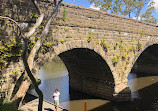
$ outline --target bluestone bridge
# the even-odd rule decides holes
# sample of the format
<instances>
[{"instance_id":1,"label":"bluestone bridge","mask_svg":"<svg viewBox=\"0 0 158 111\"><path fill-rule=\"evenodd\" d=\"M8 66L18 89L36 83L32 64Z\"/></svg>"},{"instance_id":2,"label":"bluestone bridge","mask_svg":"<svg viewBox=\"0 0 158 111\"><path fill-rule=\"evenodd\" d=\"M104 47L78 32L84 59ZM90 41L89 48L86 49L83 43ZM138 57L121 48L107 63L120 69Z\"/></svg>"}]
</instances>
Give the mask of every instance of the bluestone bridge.
<instances>
[{"instance_id":1,"label":"bluestone bridge","mask_svg":"<svg viewBox=\"0 0 158 111\"><path fill-rule=\"evenodd\" d=\"M57 44L50 46L48 51L44 54L38 57L38 58L35 62L35 70L40 69L43 65L49 61L51 61L53 57L58 56L61 58L66 66L69 73L69 78L70 87L86 93L94 95L111 100L129 100L131 96L131 92L127 85L127 78L137 60L144 50L151 46L158 44L158 30L157 25L152 24L143 22L117 15L112 14L105 12L83 7L65 3L64 2L60 8L60 11L56 18L54 23L51 24L50 32L48 36L48 41L55 41ZM42 7L44 12L49 15L52 8L50 3L44 2L40 2L40 6ZM6 72L8 73L12 70L20 67L24 68L21 63L17 63L17 67L13 67L9 66Z\"/></svg>"}]
</instances>

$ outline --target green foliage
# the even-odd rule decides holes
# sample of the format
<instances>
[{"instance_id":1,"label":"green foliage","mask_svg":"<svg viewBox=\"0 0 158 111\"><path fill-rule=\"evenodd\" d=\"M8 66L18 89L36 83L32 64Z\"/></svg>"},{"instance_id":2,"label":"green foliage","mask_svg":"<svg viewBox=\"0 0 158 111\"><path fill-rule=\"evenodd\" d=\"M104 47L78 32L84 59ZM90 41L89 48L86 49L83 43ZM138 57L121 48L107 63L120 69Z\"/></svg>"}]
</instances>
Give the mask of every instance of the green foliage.
<instances>
[{"instance_id":1,"label":"green foliage","mask_svg":"<svg viewBox=\"0 0 158 111\"><path fill-rule=\"evenodd\" d=\"M21 71L18 69L13 71L12 70L12 75L11 76L14 81L12 82L16 82L18 75L18 73Z\"/></svg>"},{"instance_id":2,"label":"green foliage","mask_svg":"<svg viewBox=\"0 0 158 111\"><path fill-rule=\"evenodd\" d=\"M120 45L120 42L116 42L114 45L114 49L118 48L116 47Z\"/></svg>"},{"instance_id":3,"label":"green foliage","mask_svg":"<svg viewBox=\"0 0 158 111\"><path fill-rule=\"evenodd\" d=\"M105 51L105 52L109 52L108 51L110 47L109 45L105 40L105 39L101 40L99 43L103 48Z\"/></svg>"},{"instance_id":4,"label":"green foliage","mask_svg":"<svg viewBox=\"0 0 158 111\"><path fill-rule=\"evenodd\" d=\"M61 40L58 41L61 42L62 44L67 41L65 39L61 39Z\"/></svg>"},{"instance_id":5,"label":"green foliage","mask_svg":"<svg viewBox=\"0 0 158 111\"><path fill-rule=\"evenodd\" d=\"M17 76L20 71L19 69L12 71L12 75L15 76Z\"/></svg>"},{"instance_id":6,"label":"green foliage","mask_svg":"<svg viewBox=\"0 0 158 111\"><path fill-rule=\"evenodd\" d=\"M121 55L117 55L113 57L112 62L114 65L119 62L119 61L121 57Z\"/></svg>"},{"instance_id":7,"label":"green foliage","mask_svg":"<svg viewBox=\"0 0 158 111\"><path fill-rule=\"evenodd\" d=\"M127 17L128 16L129 18L134 17L136 17L137 21L140 17L140 20L156 24L157 23L157 19L153 16L153 13L155 9L153 3L154 5L154 2L149 0L87 0L91 2L89 3L94 3L95 6L101 8L99 9L110 13L112 13L122 15ZM147 6L148 8L148 9L146 8Z\"/></svg>"},{"instance_id":8,"label":"green foliage","mask_svg":"<svg viewBox=\"0 0 158 111\"><path fill-rule=\"evenodd\" d=\"M16 103L12 101L9 101L5 99L3 100L1 100L0 103L0 111L18 111Z\"/></svg>"},{"instance_id":9,"label":"green foliage","mask_svg":"<svg viewBox=\"0 0 158 111\"><path fill-rule=\"evenodd\" d=\"M128 67L127 63L125 66L125 69L129 68Z\"/></svg>"},{"instance_id":10,"label":"green foliage","mask_svg":"<svg viewBox=\"0 0 158 111\"><path fill-rule=\"evenodd\" d=\"M55 43L54 41L48 41L48 42L45 40L44 39L43 46L48 47L50 47L56 44Z\"/></svg>"},{"instance_id":11,"label":"green foliage","mask_svg":"<svg viewBox=\"0 0 158 111\"><path fill-rule=\"evenodd\" d=\"M7 26L12 27L13 27L13 23L7 23Z\"/></svg>"},{"instance_id":12,"label":"green foliage","mask_svg":"<svg viewBox=\"0 0 158 111\"><path fill-rule=\"evenodd\" d=\"M139 40L137 44L137 48L138 52L141 48L142 46L142 42L141 44Z\"/></svg>"},{"instance_id":13,"label":"green foliage","mask_svg":"<svg viewBox=\"0 0 158 111\"><path fill-rule=\"evenodd\" d=\"M39 56L47 52L48 50L49 52L49 48L55 45L56 45L56 41L55 41L53 37L53 39L51 38L46 38L43 42L42 46L38 52L37 55Z\"/></svg>"},{"instance_id":14,"label":"green foliage","mask_svg":"<svg viewBox=\"0 0 158 111\"><path fill-rule=\"evenodd\" d=\"M137 1L135 0L123 0L124 2L125 10L122 10L122 14L125 16L128 16L130 18L131 17L131 13L134 12L137 5Z\"/></svg>"},{"instance_id":15,"label":"green foliage","mask_svg":"<svg viewBox=\"0 0 158 111\"><path fill-rule=\"evenodd\" d=\"M157 19L153 16L155 15L152 15L155 9L154 5L155 3L156 2L152 1L150 2L149 3L148 8L145 13L141 16L141 20L147 22L155 24L157 24Z\"/></svg>"},{"instance_id":16,"label":"green foliage","mask_svg":"<svg viewBox=\"0 0 158 111\"><path fill-rule=\"evenodd\" d=\"M130 57L128 57L126 61L126 64L129 64L130 62Z\"/></svg>"},{"instance_id":17,"label":"green foliage","mask_svg":"<svg viewBox=\"0 0 158 111\"><path fill-rule=\"evenodd\" d=\"M142 29L142 32L140 34L139 41L144 35L144 31Z\"/></svg>"},{"instance_id":18,"label":"green foliage","mask_svg":"<svg viewBox=\"0 0 158 111\"><path fill-rule=\"evenodd\" d=\"M118 48L116 47L122 48L122 43L124 39L122 38L121 37L118 43L117 41L114 45L114 49Z\"/></svg>"},{"instance_id":19,"label":"green foliage","mask_svg":"<svg viewBox=\"0 0 158 111\"><path fill-rule=\"evenodd\" d=\"M67 33L69 31L69 27L65 27L64 29Z\"/></svg>"},{"instance_id":20,"label":"green foliage","mask_svg":"<svg viewBox=\"0 0 158 111\"><path fill-rule=\"evenodd\" d=\"M19 0L19 2L24 2L26 0Z\"/></svg>"},{"instance_id":21,"label":"green foliage","mask_svg":"<svg viewBox=\"0 0 158 111\"><path fill-rule=\"evenodd\" d=\"M15 61L21 56L22 44L23 43L16 44L16 42L15 38L11 38L7 39L3 39L1 40L0 49L0 72L4 69L5 69L8 62L11 61Z\"/></svg>"},{"instance_id":22,"label":"green foliage","mask_svg":"<svg viewBox=\"0 0 158 111\"><path fill-rule=\"evenodd\" d=\"M89 36L87 41L89 42L87 43L90 43L94 37L92 33L92 28L90 28L90 36Z\"/></svg>"},{"instance_id":23,"label":"green foliage","mask_svg":"<svg viewBox=\"0 0 158 111\"><path fill-rule=\"evenodd\" d=\"M122 58L124 61L127 57L127 54L125 52L122 56Z\"/></svg>"},{"instance_id":24,"label":"green foliage","mask_svg":"<svg viewBox=\"0 0 158 111\"><path fill-rule=\"evenodd\" d=\"M123 38L120 38L120 43L121 43L125 40Z\"/></svg>"},{"instance_id":25,"label":"green foliage","mask_svg":"<svg viewBox=\"0 0 158 111\"><path fill-rule=\"evenodd\" d=\"M38 18L38 14L32 14L32 18Z\"/></svg>"},{"instance_id":26,"label":"green foliage","mask_svg":"<svg viewBox=\"0 0 158 111\"><path fill-rule=\"evenodd\" d=\"M37 85L41 84L41 80L37 78L35 78L36 80ZM31 82L31 86L30 84L29 90L33 89L34 87L34 86Z\"/></svg>"},{"instance_id":27,"label":"green foliage","mask_svg":"<svg viewBox=\"0 0 158 111\"><path fill-rule=\"evenodd\" d=\"M39 27L38 32L38 34L42 33L42 32L44 28L46 23L44 22L43 21Z\"/></svg>"},{"instance_id":28,"label":"green foliage","mask_svg":"<svg viewBox=\"0 0 158 111\"><path fill-rule=\"evenodd\" d=\"M137 47L136 47L132 45L129 50L135 53L137 51Z\"/></svg>"},{"instance_id":29,"label":"green foliage","mask_svg":"<svg viewBox=\"0 0 158 111\"><path fill-rule=\"evenodd\" d=\"M128 60L126 60L126 64L129 64L131 62Z\"/></svg>"},{"instance_id":30,"label":"green foliage","mask_svg":"<svg viewBox=\"0 0 158 111\"><path fill-rule=\"evenodd\" d=\"M35 37L33 37L28 40L29 41L28 48L28 49L29 54L34 46L36 39L35 41Z\"/></svg>"},{"instance_id":31,"label":"green foliage","mask_svg":"<svg viewBox=\"0 0 158 111\"><path fill-rule=\"evenodd\" d=\"M63 17L63 21L66 22L67 18L67 11L65 6L64 8Z\"/></svg>"}]
</instances>

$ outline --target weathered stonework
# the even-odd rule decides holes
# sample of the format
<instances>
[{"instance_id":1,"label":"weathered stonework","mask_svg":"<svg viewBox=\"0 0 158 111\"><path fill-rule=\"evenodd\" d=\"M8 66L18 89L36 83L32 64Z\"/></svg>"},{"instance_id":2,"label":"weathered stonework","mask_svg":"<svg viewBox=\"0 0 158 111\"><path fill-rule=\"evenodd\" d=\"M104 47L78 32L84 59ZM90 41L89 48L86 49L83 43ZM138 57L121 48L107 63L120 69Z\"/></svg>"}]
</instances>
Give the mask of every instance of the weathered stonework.
<instances>
[{"instance_id":1,"label":"weathered stonework","mask_svg":"<svg viewBox=\"0 0 158 111\"><path fill-rule=\"evenodd\" d=\"M89 91L89 93L94 94L91 90L95 90L91 86L97 85L98 89L96 89L96 93L101 95L100 97L111 99L128 100L130 99L130 92L127 86L127 77L131 70L134 64L140 55L145 49L154 44L158 44L158 36L157 25L155 25L139 21L133 19L120 16L101 11L99 11L74 5L65 3L63 3L60 9L60 11L57 17L51 25L49 35L47 41L55 41L56 44L49 47L49 51L44 54L39 56L35 63L35 73L45 62L52 60L53 57L57 55L57 56L67 51L71 52L73 48L74 49L80 48L87 49L91 50L96 53L101 57L102 57L105 62L109 68L113 78L114 86L108 88L101 79L96 82L95 80L91 85L91 81L82 75L82 77L75 76L70 74L70 86L71 86L77 89L80 88L81 91L85 92ZM50 15L52 9L51 4L46 2L40 2L40 6L42 7L45 14ZM66 16L63 18L64 10L66 11ZM99 87L100 89L104 88L104 92L100 92ZM27 9L28 12L32 13L31 9ZM79 84L78 80L83 81ZM71 69L71 67L67 68L69 67L66 68ZM80 79L85 78L87 79ZM83 83L88 82L85 84Z\"/></svg>"}]
</instances>

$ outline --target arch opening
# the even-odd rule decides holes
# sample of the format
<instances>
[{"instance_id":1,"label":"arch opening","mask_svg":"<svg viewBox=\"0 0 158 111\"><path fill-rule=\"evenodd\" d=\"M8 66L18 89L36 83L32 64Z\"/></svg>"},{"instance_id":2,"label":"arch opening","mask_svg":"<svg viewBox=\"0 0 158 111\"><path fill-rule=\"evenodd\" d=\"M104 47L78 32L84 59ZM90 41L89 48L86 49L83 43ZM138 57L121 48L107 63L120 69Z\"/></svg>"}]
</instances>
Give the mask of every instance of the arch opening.
<instances>
[{"instance_id":1,"label":"arch opening","mask_svg":"<svg viewBox=\"0 0 158 111\"><path fill-rule=\"evenodd\" d=\"M114 81L112 73L109 67L104 59L98 54L94 51L89 49L83 48L76 48L60 53L59 56L61 58L65 65L68 71L69 75L69 84L71 89L74 89L84 93L90 94L101 98L109 99L109 100L113 98L114 88Z\"/></svg>"},{"instance_id":2,"label":"arch opening","mask_svg":"<svg viewBox=\"0 0 158 111\"><path fill-rule=\"evenodd\" d=\"M149 76L154 75L157 74L158 74L158 67L157 69L158 65L158 46L157 44L153 44L155 45L152 45L145 49L138 58L133 67L131 71L132 72L139 72L139 75L136 77L139 77L148 76L148 74L150 74ZM143 75L144 74L146 75Z\"/></svg>"},{"instance_id":3,"label":"arch opening","mask_svg":"<svg viewBox=\"0 0 158 111\"><path fill-rule=\"evenodd\" d=\"M142 110L150 109L151 110L155 110L157 106L153 103L158 103L158 99L157 101L158 95L158 91L156 90L154 90L158 88L158 45L156 44L155 44L148 47L143 51L135 62L131 71L129 75L128 76L128 86L129 86L132 93L131 94L133 100L134 100L133 102L136 106L137 107Z\"/></svg>"}]
</instances>

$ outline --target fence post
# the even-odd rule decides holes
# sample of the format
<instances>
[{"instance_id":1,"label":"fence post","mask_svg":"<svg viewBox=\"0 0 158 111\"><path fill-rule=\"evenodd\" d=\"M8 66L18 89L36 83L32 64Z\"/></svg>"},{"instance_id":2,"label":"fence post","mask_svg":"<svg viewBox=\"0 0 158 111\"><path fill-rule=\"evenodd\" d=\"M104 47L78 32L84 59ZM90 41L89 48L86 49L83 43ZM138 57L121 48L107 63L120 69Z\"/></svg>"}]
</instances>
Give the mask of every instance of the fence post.
<instances>
[{"instance_id":1,"label":"fence post","mask_svg":"<svg viewBox=\"0 0 158 111\"><path fill-rule=\"evenodd\" d=\"M87 103L88 102L84 101L84 111L87 111Z\"/></svg>"}]
</instances>

